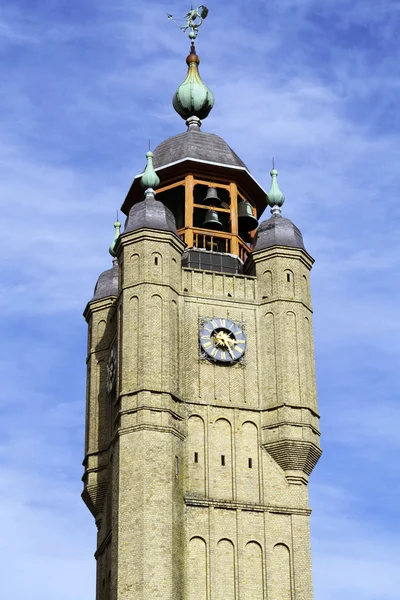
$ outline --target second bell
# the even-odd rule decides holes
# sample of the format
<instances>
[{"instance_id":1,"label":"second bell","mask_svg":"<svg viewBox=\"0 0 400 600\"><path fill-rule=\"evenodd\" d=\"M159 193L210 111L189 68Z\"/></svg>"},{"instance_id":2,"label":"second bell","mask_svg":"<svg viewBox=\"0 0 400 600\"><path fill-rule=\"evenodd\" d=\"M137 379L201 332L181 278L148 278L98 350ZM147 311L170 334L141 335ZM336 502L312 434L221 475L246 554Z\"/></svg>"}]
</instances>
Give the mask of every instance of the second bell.
<instances>
[{"instance_id":1,"label":"second bell","mask_svg":"<svg viewBox=\"0 0 400 600\"><path fill-rule=\"evenodd\" d=\"M239 202L238 207L238 211L239 229L245 232L252 231L258 227L258 220L254 217L251 206L248 202Z\"/></svg>"},{"instance_id":2,"label":"second bell","mask_svg":"<svg viewBox=\"0 0 400 600\"><path fill-rule=\"evenodd\" d=\"M207 229L217 230L222 231L223 227L222 223L219 221L218 214L215 210L211 209L207 211L205 219L202 226Z\"/></svg>"}]
</instances>

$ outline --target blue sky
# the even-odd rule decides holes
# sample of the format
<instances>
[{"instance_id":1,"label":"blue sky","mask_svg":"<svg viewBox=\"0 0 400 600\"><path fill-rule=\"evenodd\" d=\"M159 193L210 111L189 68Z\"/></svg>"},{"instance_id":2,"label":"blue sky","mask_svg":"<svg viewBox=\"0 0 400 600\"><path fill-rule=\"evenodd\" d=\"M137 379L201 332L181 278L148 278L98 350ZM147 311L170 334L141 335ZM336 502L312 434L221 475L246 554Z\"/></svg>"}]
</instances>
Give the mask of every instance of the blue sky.
<instances>
[{"instance_id":1,"label":"blue sky","mask_svg":"<svg viewBox=\"0 0 400 600\"><path fill-rule=\"evenodd\" d=\"M263 186L268 188L271 157L275 156L286 201L283 212L302 229L308 251L316 258L312 281L318 384L324 454L310 481L315 600L398 600L400 587L399 494L400 406L398 401L399 337L399 167L400 92L399 57L400 4L393 0L295 0L241 1L208 0L210 12L197 42L201 75L216 97L215 107L202 129L219 134L233 147ZM0 62L3 76L0 94L0 151L1 237L5 253L0 272L2 325L1 363L3 387L0 403L0 513L3 520L0 559L5 575L0 584L1 598L17 600L86 600L94 597L94 569L95 525L80 498L84 429L86 326L81 314L100 272L111 265L107 250L113 234L112 223L134 176L143 169L148 137L153 147L166 138L184 130L184 123L172 110L171 97L186 73L187 38L165 17L167 11L180 16L188 7L182 0L146 3L135 0L41 0L37 2L3 0L0 10Z\"/></svg>"}]
</instances>

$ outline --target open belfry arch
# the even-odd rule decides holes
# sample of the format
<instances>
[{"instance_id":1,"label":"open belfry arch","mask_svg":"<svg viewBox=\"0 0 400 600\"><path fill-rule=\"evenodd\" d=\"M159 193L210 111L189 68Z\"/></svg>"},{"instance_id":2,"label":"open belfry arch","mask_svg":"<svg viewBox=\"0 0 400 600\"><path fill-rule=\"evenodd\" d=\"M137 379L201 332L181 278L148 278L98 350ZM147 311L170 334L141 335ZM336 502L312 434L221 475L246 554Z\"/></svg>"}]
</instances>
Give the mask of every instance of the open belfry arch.
<instances>
[{"instance_id":1,"label":"open belfry arch","mask_svg":"<svg viewBox=\"0 0 400 600\"><path fill-rule=\"evenodd\" d=\"M191 39L187 78L174 94L173 107L186 120L187 130L161 143L153 152L147 152L145 171L135 178L121 208L127 217L123 231L117 220L111 251L113 267L101 274L84 314L88 324L87 399L83 499L94 516L98 530L96 600L309 600L313 599L309 524L308 479L321 453L315 378L310 285L311 256L306 252L300 230L280 213L285 198L278 185L276 168L271 169L271 186L268 195L222 138L202 130L201 124L212 108L215 98L200 78L194 40L208 11L203 5L188 12L184 27ZM273 216L257 223L267 205Z\"/></svg>"}]
</instances>

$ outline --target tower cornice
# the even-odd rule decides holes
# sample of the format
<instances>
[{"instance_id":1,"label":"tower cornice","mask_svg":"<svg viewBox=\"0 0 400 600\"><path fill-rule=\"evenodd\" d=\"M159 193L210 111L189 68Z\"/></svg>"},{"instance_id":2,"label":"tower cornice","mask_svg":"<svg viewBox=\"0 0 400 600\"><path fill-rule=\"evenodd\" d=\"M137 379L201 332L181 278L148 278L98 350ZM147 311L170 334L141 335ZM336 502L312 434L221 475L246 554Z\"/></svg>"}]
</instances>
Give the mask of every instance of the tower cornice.
<instances>
[{"instance_id":1,"label":"tower cornice","mask_svg":"<svg viewBox=\"0 0 400 600\"><path fill-rule=\"evenodd\" d=\"M272 246L250 254L245 264L245 272L251 272L252 269L257 263L274 258L290 258L299 259L310 271L315 261L312 256L304 249L281 246Z\"/></svg>"},{"instance_id":2,"label":"tower cornice","mask_svg":"<svg viewBox=\"0 0 400 600\"><path fill-rule=\"evenodd\" d=\"M119 254L123 246L129 245L135 242L152 241L159 243L165 243L172 244L175 249L180 252L184 252L185 244L177 235L171 232L143 228L134 231L121 234L118 244L116 248L116 253Z\"/></svg>"},{"instance_id":3,"label":"tower cornice","mask_svg":"<svg viewBox=\"0 0 400 600\"><path fill-rule=\"evenodd\" d=\"M105 297L98 300L92 300L88 302L83 312L84 319L85 318L87 322L93 313L109 309L114 305L118 295L112 295Z\"/></svg>"}]
</instances>

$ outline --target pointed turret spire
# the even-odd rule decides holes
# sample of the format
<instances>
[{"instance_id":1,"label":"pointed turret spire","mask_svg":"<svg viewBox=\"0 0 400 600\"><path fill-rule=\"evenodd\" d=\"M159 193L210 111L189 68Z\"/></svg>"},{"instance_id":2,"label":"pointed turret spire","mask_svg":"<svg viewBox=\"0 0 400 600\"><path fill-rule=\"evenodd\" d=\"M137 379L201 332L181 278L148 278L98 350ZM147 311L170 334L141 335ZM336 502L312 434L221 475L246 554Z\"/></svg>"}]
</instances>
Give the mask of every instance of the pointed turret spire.
<instances>
[{"instance_id":1,"label":"pointed turret spire","mask_svg":"<svg viewBox=\"0 0 400 600\"><path fill-rule=\"evenodd\" d=\"M160 180L157 174L154 169L152 160L154 155L150 150L146 154L147 164L141 179L141 185L145 191L145 195L146 199L150 197L154 198L155 194L154 190L159 186Z\"/></svg>"},{"instance_id":2,"label":"pointed turret spire","mask_svg":"<svg viewBox=\"0 0 400 600\"><path fill-rule=\"evenodd\" d=\"M160 201L156 200L155 195L155 188L159 186L160 180L154 169L152 161L153 157L153 153L149 150L146 154L147 164L141 179L141 185L145 191L145 197L143 201L137 201L130 209L128 217L125 226L124 235L128 233L142 229L149 229L161 231L168 231L177 235L176 225L174 216L170 210Z\"/></svg>"},{"instance_id":3,"label":"pointed turret spire","mask_svg":"<svg viewBox=\"0 0 400 600\"><path fill-rule=\"evenodd\" d=\"M121 223L119 222L118 215L118 210L117 212L117 219L114 224L115 232L114 238L110 246L109 251L110 254L115 260L116 256L115 249L120 235Z\"/></svg>"},{"instance_id":4,"label":"pointed turret spire","mask_svg":"<svg viewBox=\"0 0 400 600\"><path fill-rule=\"evenodd\" d=\"M268 203L271 208L271 212L274 216L281 214L281 207L285 201L285 197L280 188L277 180L278 172L275 168L274 159L273 160L273 166L270 174L272 178L270 191L268 193Z\"/></svg>"}]
</instances>

